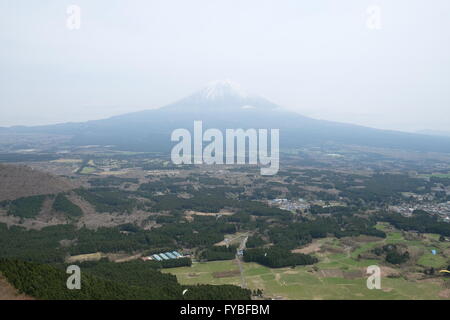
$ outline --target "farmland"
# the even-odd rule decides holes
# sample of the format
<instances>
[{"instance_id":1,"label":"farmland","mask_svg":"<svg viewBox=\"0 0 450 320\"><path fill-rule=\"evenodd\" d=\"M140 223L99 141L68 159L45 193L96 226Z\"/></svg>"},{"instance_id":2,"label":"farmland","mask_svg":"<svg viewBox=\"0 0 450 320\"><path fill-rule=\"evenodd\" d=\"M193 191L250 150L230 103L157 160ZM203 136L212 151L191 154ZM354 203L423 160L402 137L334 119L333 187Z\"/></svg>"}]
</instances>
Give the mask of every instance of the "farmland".
<instances>
[{"instance_id":1,"label":"farmland","mask_svg":"<svg viewBox=\"0 0 450 320\"><path fill-rule=\"evenodd\" d=\"M243 263L245 280L249 289L253 290L262 289L264 298L271 299L420 299L449 299L450 288L448 279L440 274L430 277L425 277L419 272L420 268L432 267L437 268L446 267L450 243L446 242L438 242L435 235L427 234L423 241L407 240L409 236L398 231L385 224L379 224L377 228L390 230L386 239L360 237L355 239L345 238L340 239L332 238L321 239L309 245L319 249L313 254L320 259L318 264L311 266L299 266L273 269L254 263ZM238 265L234 259L229 261L196 262L190 267L174 268L163 271L176 275L181 284L241 284ZM378 246L393 243L406 245L411 252L411 261L403 265L397 266L389 264L370 254L372 249ZM369 290L366 285L366 268L373 264L381 266L381 290ZM431 247L438 251L436 255L431 254Z\"/></svg>"}]
</instances>

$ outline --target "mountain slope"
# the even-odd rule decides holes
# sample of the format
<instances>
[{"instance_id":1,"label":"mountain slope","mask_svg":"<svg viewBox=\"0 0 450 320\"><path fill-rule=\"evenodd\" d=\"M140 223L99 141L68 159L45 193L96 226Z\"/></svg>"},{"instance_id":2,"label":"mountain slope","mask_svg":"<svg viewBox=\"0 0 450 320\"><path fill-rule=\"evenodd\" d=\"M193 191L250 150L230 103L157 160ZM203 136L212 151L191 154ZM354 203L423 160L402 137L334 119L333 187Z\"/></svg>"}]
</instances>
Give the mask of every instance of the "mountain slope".
<instances>
[{"instance_id":1,"label":"mountain slope","mask_svg":"<svg viewBox=\"0 0 450 320\"><path fill-rule=\"evenodd\" d=\"M38 171L26 166L8 165L0 164L0 201L7 200L13 200L18 198L39 195L54 194L71 190L77 188L69 180L61 177L57 177L50 174Z\"/></svg>"},{"instance_id":2,"label":"mountain slope","mask_svg":"<svg viewBox=\"0 0 450 320\"><path fill-rule=\"evenodd\" d=\"M234 129L241 128L255 128L280 129L280 148L290 148L308 146L319 146L325 144L354 145L389 148L428 152L450 152L450 138L382 130L347 124L312 119L289 111L263 98L249 94L236 85L228 81L219 81L211 84L193 95L159 109L126 114L103 120L35 127L10 128L8 132L23 133L41 133L71 136L71 145L115 145L117 149L140 151L169 151L173 145L170 140L170 134L174 129L181 128L192 130L194 120L202 120L204 128Z\"/></svg>"}]
</instances>

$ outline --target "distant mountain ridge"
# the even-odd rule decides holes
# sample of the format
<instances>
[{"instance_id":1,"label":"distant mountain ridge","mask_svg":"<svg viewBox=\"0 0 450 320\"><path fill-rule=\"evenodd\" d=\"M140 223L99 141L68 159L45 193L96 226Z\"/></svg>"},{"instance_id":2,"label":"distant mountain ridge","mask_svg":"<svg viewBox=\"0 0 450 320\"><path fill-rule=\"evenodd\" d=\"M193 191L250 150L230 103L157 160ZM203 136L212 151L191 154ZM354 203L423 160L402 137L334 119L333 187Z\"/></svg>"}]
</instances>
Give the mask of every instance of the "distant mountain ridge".
<instances>
[{"instance_id":1,"label":"distant mountain ridge","mask_svg":"<svg viewBox=\"0 0 450 320\"><path fill-rule=\"evenodd\" d=\"M185 98L161 108L125 114L106 119L79 123L69 123L45 126L4 128L1 132L22 133L41 133L71 136L70 144L77 146L84 145L113 145L120 150L143 151L169 151L172 146L170 135L174 129L181 128L192 130L194 120L202 120L204 128L233 129L241 128L245 129L254 128L280 129L280 148L295 148L307 146L319 146L327 144L350 145L429 152L439 152L450 153L450 138L375 129L355 125L312 119L287 110L259 96L250 94L231 81L216 81L197 92Z\"/></svg>"},{"instance_id":2,"label":"distant mountain ridge","mask_svg":"<svg viewBox=\"0 0 450 320\"><path fill-rule=\"evenodd\" d=\"M416 132L416 133L421 134L434 136L449 137L450 137L450 131L446 131L430 130L421 130Z\"/></svg>"}]
</instances>

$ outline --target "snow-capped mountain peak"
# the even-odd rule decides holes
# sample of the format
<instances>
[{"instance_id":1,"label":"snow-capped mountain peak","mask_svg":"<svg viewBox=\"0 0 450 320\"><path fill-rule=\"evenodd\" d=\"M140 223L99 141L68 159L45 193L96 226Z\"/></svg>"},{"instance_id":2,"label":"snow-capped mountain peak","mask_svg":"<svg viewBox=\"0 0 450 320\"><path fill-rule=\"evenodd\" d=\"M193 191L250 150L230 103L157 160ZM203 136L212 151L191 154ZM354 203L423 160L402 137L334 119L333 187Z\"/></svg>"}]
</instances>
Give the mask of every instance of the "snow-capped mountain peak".
<instances>
[{"instance_id":1,"label":"snow-capped mountain peak","mask_svg":"<svg viewBox=\"0 0 450 320\"><path fill-rule=\"evenodd\" d=\"M222 99L226 97L234 97L247 98L249 95L240 85L230 80L220 80L218 81L214 81L210 83L204 88L201 90L201 94L205 99L210 100Z\"/></svg>"},{"instance_id":2,"label":"snow-capped mountain peak","mask_svg":"<svg viewBox=\"0 0 450 320\"><path fill-rule=\"evenodd\" d=\"M278 108L278 106L263 98L256 95L250 94L238 84L229 80L222 80L212 82L199 91L185 98L163 108L165 110L188 112L206 112L210 111L215 112L219 111L224 112L243 111L272 110Z\"/></svg>"}]
</instances>

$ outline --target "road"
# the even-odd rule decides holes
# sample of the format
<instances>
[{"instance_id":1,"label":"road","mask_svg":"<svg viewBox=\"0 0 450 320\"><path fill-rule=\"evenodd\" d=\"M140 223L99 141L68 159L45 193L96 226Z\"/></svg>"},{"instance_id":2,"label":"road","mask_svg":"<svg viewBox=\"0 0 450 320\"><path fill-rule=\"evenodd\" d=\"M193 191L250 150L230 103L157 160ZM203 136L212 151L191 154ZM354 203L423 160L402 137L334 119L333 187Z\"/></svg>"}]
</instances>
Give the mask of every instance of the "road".
<instances>
[{"instance_id":1,"label":"road","mask_svg":"<svg viewBox=\"0 0 450 320\"><path fill-rule=\"evenodd\" d=\"M245 236L240 243L239 247L237 249L236 256L236 260L239 268L241 280L241 287L243 288L247 288L247 285L246 280L244 274L243 262L242 260L243 258L241 254L245 249L246 247L246 243L248 239L248 236Z\"/></svg>"}]
</instances>

